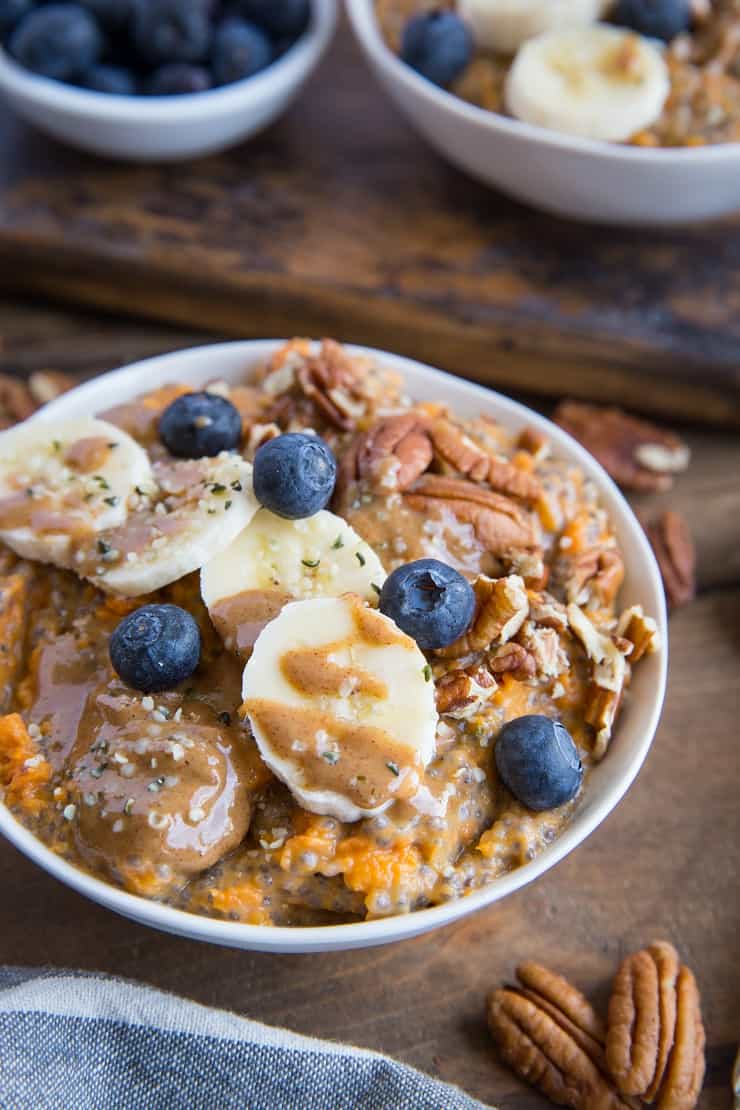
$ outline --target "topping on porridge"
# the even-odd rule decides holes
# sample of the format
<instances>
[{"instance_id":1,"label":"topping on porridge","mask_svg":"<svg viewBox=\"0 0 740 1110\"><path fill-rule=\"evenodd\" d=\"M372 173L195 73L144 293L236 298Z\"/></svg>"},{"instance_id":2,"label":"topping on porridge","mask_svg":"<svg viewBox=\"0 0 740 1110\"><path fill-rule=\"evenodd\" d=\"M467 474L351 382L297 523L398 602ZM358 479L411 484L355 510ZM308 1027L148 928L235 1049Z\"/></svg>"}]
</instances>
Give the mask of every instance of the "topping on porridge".
<instances>
[{"instance_id":1,"label":"topping on porridge","mask_svg":"<svg viewBox=\"0 0 740 1110\"><path fill-rule=\"evenodd\" d=\"M287 601L337 595L346 592L357 594L370 604L377 604L379 592L386 578L385 572L375 552L344 519L326 510L301 520L285 520L262 508L228 548L206 564L201 573L201 593L212 620L227 645L243 653L249 651L265 624L276 615Z\"/></svg>"},{"instance_id":2,"label":"topping on porridge","mask_svg":"<svg viewBox=\"0 0 740 1110\"><path fill-rule=\"evenodd\" d=\"M411 403L396 376L332 343L287 342L246 384L207 383L188 435L220 427L213 396L231 404L239 415L239 442L220 454L176 459L160 432L169 406L193 391L170 383L109 413L110 423L76 422L74 429L31 424L0 439L4 502L17 497L32 459L44 511L78 513L85 526L64 524L48 534L30 517L34 559L27 558L13 501L0 554L0 715L0 788L11 811L58 854L121 885L196 913L261 924L302 925L349 921L409 911L462 896L535 857L562 831L589 785L589 769L607 754L634 667L659 648L656 623L637 605L620 612L618 595L625 569L614 530L593 483L553 451L540 429L511 429L481 415L462 419L438 403ZM265 480L255 497L250 459ZM35 452L15 449L27 437Z\"/></svg>"},{"instance_id":3,"label":"topping on porridge","mask_svg":"<svg viewBox=\"0 0 740 1110\"><path fill-rule=\"evenodd\" d=\"M259 637L243 674L244 710L263 758L306 809L350 821L381 813L400 797L412 801L420 790L423 770L434 754L437 719L434 686L426 672L428 663L416 644L383 615L365 608L359 598L351 596L290 603Z\"/></svg>"},{"instance_id":4,"label":"topping on porridge","mask_svg":"<svg viewBox=\"0 0 740 1110\"><path fill-rule=\"evenodd\" d=\"M740 8L737 0L716 0L692 4L684 0L498 0L375 0L378 22L388 45L423 76L478 107L577 135L645 146L690 146L740 141Z\"/></svg>"}]
</instances>

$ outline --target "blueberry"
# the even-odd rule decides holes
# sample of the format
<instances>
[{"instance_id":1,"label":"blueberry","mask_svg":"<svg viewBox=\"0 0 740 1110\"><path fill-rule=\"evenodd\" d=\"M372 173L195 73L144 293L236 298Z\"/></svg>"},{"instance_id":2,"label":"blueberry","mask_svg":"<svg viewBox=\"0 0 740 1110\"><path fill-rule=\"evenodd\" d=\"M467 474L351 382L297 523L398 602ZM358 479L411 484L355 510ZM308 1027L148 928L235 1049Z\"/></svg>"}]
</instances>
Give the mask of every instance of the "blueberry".
<instances>
[{"instance_id":1,"label":"blueberry","mask_svg":"<svg viewBox=\"0 0 740 1110\"><path fill-rule=\"evenodd\" d=\"M380 610L416 641L423 650L434 649L449 645L465 632L472 620L475 608L475 596L471 585L460 573L448 565L435 559L422 559L401 566L391 573L382 587L379 602Z\"/></svg>"},{"instance_id":2,"label":"blueberry","mask_svg":"<svg viewBox=\"0 0 740 1110\"><path fill-rule=\"evenodd\" d=\"M275 38L296 38L303 34L311 20L311 7L310 0L235 0L235 10L244 18L257 24Z\"/></svg>"},{"instance_id":3,"label":"blueberry","mask_svg":"<svg viewBox=\"0 0 740 1110\"><path fill-rule=\"evenodd\" d=\"M669 41L682 32L686 31L691 23L691 9L689 0L619 0L611 17L614 23L631 29L645 36Z\"/></svg>"},{"instance_id":4,"label":"blueberry","mask_svg":"<svg viewBox=\"0 0 740 1110\"><path fill-rule=\"evenodd\" d=\"M524 715L505 724L499 733L495 749L495 759L500 777L514 796L529 809L539 811L552 809L569 801L578 793L583 777L583 770L577 749L569 733L562 724L543 715Z\"/></svg>"},{"instance_id":5,"label":"blueberry","mask_svg":"<svg viewBox=\"0 0 740 1110\"><path fill-rule=\"evenodd\" d=\"M132 13L133 7L133 0L78 0L79 4L90 12L99 22L104 27L119 30L126 25Z\"/></svg>"},{"instance_id":6,"label":"blueberry","mask_svg":"<svg viewBox=\"0 0 740 1110\"><path fill-rule=\"evenodd\" d=\"M273 49L270 40L260 28L241 19L229 18L221 23L217 28L214 35L211 56L212 70L216 84L225 85L249 77L268 66L273 59Z\"/></svg>"},{"instance_id":7,"label":"blueberry","mask_svg":"<svg viewBox=\"0 0 740 1110\"><path fill-rule=\"evenodd\" d=\"M402 34L401 57L410 66L433 83L442 86L448 86L460 75L470 62L473 51L473 38L467 26L455 13L447 11L433 11L414 16L406 24Z\"/></svg>"},{"instance_id":8,"label":"blueberry","mask_svg":"<svg viewBox=\"0 0 740 1110\"><path fill-rule=\"evenodd\" d=\"M288 519L307 518L324 508L330 500L335 486L337 469L335 457L327 444L318 436L299 433L291 433L277 436L260 447L255 455L253 475L254 491L258 501L275 514Z\"/></svg>"},{"instance_id":9,"label":"blueberry","mask_svg":"<svg viewBox=\"0 0 740 1110\"><path fill-rule=\"evenodd\" d=\"M214 393L200 392L181 395L164 410L159 421L159 436L172 455L184 458L198 458L215 456L221 452L235 449L240 445L242 430L240 413L230 401Z\"/></svg>"},{"instance_id":10,"label":"blueberry","mask_svg":"<svg viewBox=\"0 0 740 1110\"><path fill-rule=\"evenodd\" d=\"M41 75L63 81L73 80L88 70L97 60L103 50L103 37L96 22L91 15L77 4L52 4L33 11L22 20L10 38L9 51L20 64Z\"/></svg>"},{"instance_id":11,"label":"blueberry","mask_svg":"<svg viewBox=\"0 0 740 1110\"><path fill-rule=\"evenodd\" d=\"M84 76L81 83L84 87L97 92L118 95L136 95L136 78L131 71L123 67L106 64L99 64L91 68Z\"/></svg>"},{"instance_id":12,"label":"blueberry","mask_svg":"<svg viewBox=\"0 0 740 1110\"><path fill-rule=\"evenodd\" d=\"M0 0L0 40L3 40L33 8L33 0Z\"/></svg>"},{"instance_id":13,"label":"blueberry","mask_svg":"<svg viewBox=\"0 0 740 1110\"><path fill-rule=\"evenodd\" d=\"M210 75L204 67L185 63L171 63L162 66L155 70L147 84L146 89L150 96L184 95L203 92L208 90L212 84Z\"/></svg>"},{"instance_id":14,"label":"blueberry","mask_svg":"<svg viewBox=\"0 0 740 1110\"><path fill-rule=\"evenodd\" d=\"M211 27L207 6L200 0L137 0L134 10L132 37L142 61L153 65L175 62L194 62L205 58L210 45Z\"/></svg>"},{"instance_id":15,"label":"blueberry","mask_svg":"<svg viewBox=\"0 0 740 1110\"><path fill-rule=\"evenodd\" d=\"M109 641L110 660L117 674L131 687L146 692L158 692L171 689L192 675L199 663L201 647L201 640L198 625L190 613L180 607L169 604L151 604L142 607L125 617L114 630Z\"/></svg>"}]
</instances>

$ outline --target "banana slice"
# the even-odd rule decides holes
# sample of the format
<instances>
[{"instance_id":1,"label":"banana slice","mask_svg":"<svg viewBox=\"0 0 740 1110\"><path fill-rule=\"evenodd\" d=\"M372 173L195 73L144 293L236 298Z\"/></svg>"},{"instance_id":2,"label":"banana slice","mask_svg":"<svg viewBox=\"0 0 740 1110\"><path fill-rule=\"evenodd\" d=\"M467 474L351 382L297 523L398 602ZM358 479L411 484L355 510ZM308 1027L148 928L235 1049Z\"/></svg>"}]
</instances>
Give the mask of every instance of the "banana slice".
<instances>
[{"instance_id":1,"label":"banana slice","mask_svg":"<svg viewBox=\"0 0 740 1110\"><path fill-rule=\"evenodd\" d=\"M590 139L620 142L652 124L660 115L670 88L667 67L660 52L651 42L630 32L604 25L589 28L549 32L527 42L520 50L508 74L505 92L507 108L516 117L526 122Z\"/></svg>"},{"instance_id":2,"label":"banana slice","mask_svg":"<svg viewBox=\"0 0 740 1110\"><path fill-rule=\"evenodd\" d=\"M151 490L154 484L151 464L145 450L122 430L104 421L87 418L56 424L38 421L22 425L0 435L0 538L18 554L24 557L65 567L70 566L76 549L96 534L120 525L127 517L131 498L139 490Z\"/></svg>"},{"instance_id":3,"label":"banana slice","mask_svg":"<svg viewBox=\"0 0 740 1110\"><path fill-rule=\"evenodd\" d=\"M324 598L288 603L259 636L243 676L243 708L264 761L309 811L351 821L380 813L400 798L411 802L427 793L421 781L423 770L434 754L437 719L434 685L426 659L414 641L399 630L392 620L367 606L357 597L349 594L341 598Z\"/></svg>"},{"instance_id":4,"label":"banana slice","mask_svg":"<svg viewBox=\"0 0 740 1110\"><path fill-rule=\"evenodd\" d=\"M481 48L499 53L512 54L527 40L549 30L588 26L598 20L608 5L608 0L458 0L457 13L470 25L476 44Z\"/></svg>"},{"instance_id":5,"label":"banana slice","mask_svg":"<svg viewBox=\"0 0 740 1110\"><path fill-rule=\"evenodd\" d=\"M77 560L76 570L107 592L124 596L140 596L158 589L200 568L215 555L227 548L248 524L259 507L252 490L252 467L240 455L224 452L214 458L156 463L153 469L158 491L154 497L142 497L122 525L98 537L93 550Z\"/></svg>"},{"instance_id":6,"label":"banana slice","mask_svg":"<svg viewBox=\"0 0 740 1110\"><path fill-rule=\"evenodd\" d=\"M287 520L261 508L248 526L229 547L207 563L201 573L201 594L212 620L228 648L244 653L250 650L265 624L276 616L287 601L319 597L334 597L351 592L372 603L377 603L378 591L387 577L378 557L345 520L325 510L305 519Z\"/></svg>"}]
</instances>

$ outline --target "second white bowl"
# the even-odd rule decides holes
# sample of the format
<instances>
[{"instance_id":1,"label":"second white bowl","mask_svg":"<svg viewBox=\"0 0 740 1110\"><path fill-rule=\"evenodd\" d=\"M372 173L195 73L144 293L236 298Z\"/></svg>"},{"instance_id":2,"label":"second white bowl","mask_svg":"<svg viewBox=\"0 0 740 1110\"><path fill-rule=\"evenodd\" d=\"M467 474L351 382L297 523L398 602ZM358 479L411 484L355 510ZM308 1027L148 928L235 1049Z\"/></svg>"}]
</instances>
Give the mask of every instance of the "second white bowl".
<instances>
[{"instance_id":1,"label":"second white bowl","mask_svg":"<svg viewBox=\"0 0 740 1110\"><path fill-rule=\"evenodd\" d=\"M478 108L432 84L400 60L384 43L375 18L373 0L347 0L347 11L358 42L376 77L407 119L441 155L476 178L540 209L575 219L628 224L672 224L714 217L740 210L740 143L681 149L649 149L596 142L560 134Z\"/></svg>"},{"instance_id":2,"label":"second white bowl","mask_svg":"<svg viewBox=\"0 0 740 1110\"><path fill-rule=\"evenodd\" d=\"M312 23L304 35L283 57L255 76L206 92L184 96L152 97L117 96L90 91L41 77L19 66L0 47L0 90L18 115L64 143L98 154L137 162L176 161L215 153L255 135L277 119L293 100L318 63L333 34L337 16L337 0L312 0Z\"/></svg>"}]
</instances>

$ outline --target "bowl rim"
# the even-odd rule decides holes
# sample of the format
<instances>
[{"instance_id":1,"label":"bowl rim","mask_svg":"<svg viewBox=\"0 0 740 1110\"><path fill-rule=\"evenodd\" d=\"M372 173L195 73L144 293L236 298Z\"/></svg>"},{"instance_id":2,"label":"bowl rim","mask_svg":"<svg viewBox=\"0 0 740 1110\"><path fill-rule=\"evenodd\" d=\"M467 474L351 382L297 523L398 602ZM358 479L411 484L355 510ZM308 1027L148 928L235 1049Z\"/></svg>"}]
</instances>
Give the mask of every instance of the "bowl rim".
<instances>
[{"instance_id":1,"label":"bowl rim","mask_svg":"<svg viewBox=\"0 0 740 1110\"><path fill-rule=\"evenodd\" d=\"M505 116L500 113L474 105L423 77L400 59L387 45L380 32L373 8L373 0L346 0L346 10L355 36L366 54L392 79L402 84L411 93L462 121L484 127L493 133L500 132L562 151L628 163L678 165L688 162L711 163L740 159L740 141L695 147L650 148L583 138L569 135Z\"/></svg>"},{"instance_id":2,"label":"bowl rim","mask_svg":"<svg viewBox=\"0 0 740 1110\"><path fill-rule=\"evenodd\" d=\"M275 95L275 87L290 88L313 68L333 35L338 15L337 0L311 0L312 18L308 28L282 56L254 75L223 86L195 93L166 96L120 95L100 92L65 83L30 71L15 61L6 49L0 46L0 87L21 98L30 99L58 112L67 112L90 118L147 125L195 121L243 107L247 99L257 101Z\"/></svg>"},{"instance_id":3,"label":"bowl rim","mask_svg":"<svg viewBox=\"0 0 740 1110\"><path fill-rule=\"evenodd\" d=\"M296 953L371 946L403 939L451 923L526 886L547 871L583 842L619 803L644 763L660 719L666 686L668 646L666 609L659 569L645 533L621 492L596 460L564 430L526 406L484 386L454 376L420 362L379 349L347 344L349 352L377 360L378 364L442 389L450 384L498 419L536 426L550 437L556 450L575 462L595 481L612 515L629 535L640 555L626 573L640 572L646 594L651 593L662 641L661 651L652 659L658 671L651 689L651 703L634 752L621 777L610 783L599 803L591 804L577 822L575 818L535 859L458 899L409 913L355 923L302 927L256 925L225 921L190 913L128 892L86 872L55 854L0 803L0 832L26 856L60 881L105 907L160 930L210 942L247 949ZM151 384L178 376L178 362L212 363L214 374L203 373L202 378L218 376L219 356L244 357L245 372L264 361L285 340L271 339L200 345L138 361L85 382L43 408L30 419L44 422L68 416L66 409L76 411L87 402L93 411L111 386L125 387L131 397Z\"/></svg>"}]
</instances>

